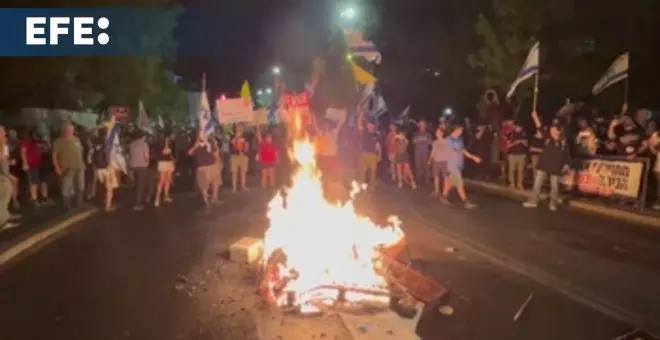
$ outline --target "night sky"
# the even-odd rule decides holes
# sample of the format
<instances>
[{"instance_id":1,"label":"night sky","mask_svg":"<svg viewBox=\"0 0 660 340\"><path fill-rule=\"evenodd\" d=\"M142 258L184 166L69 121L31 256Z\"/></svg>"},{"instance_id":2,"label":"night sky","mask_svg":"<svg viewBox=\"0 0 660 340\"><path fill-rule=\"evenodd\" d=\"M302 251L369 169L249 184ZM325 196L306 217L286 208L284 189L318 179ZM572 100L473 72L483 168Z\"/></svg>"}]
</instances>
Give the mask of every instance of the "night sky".
<instances>
[{"instance_id":1,"label":"night sky","mask_svg":"<svg viewBox=\"0 0 660 340\"><path fill-rule=\"evenodd\" d=\"M206 71L209 91L213 93L236 93L245 79L250 81L254 89L271 85L268 72L276 63L295 77L305 78L309 72L312 58L326 52L331 29L336 28L338 8L335 1L285 0L269 1L239 1L223 4L210 0L190 0L184 5L190 10L182 16L177 34L180 52L176 70L192 83ZM368 38L374 40L383 53L383 61L374 71L379 80L378 85L393 111L401 110L408 104L418 107L440 110L445 105L459 105L451 101L458 95L474 91L465 87L464 77L472 72L467 63L467 54L477 46L473 28L477 13L488 6L489 1L435 1L413 0L406 1L383 0L361 5L361 13L370 22L375 21L376 25ZM196 14L201 7L206 14L203 20ZM185 51L195 51L194 57ZM478 85L476 76L473 86ZM419 112L415 115L427 115Z\"/></svg>"}]
</instances>

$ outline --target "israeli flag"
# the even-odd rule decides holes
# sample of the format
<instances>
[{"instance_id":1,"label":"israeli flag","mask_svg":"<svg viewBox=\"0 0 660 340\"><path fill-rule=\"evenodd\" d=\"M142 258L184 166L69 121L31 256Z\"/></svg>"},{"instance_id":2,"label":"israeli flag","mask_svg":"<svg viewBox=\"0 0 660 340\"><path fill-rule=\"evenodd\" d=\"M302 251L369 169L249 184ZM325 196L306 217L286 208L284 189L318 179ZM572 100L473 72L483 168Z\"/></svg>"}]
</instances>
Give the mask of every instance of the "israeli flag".
<instances>
[{"instance_id":1,"label":"israeli flag","mask_svg":"<svg viewBox=\"0 0 660 340\"><path fill-rule=\"evenodd\" d=\"M397 117L395 120L398 125L399 123L399 125L408 123L410 119L409 116L410 105L408 105Z\"/></svg>"},{"instance_id":2,"label":"israeli flag","mask_svg":"<svg viewBox=\"0 0 660 340\"><path fill-rule=\"evenodd\" d=\"M120 170L124 173L127 173L127 165L126 160L124 156L124 152L119 139L120 126L116 122L113 116L108 125L108 131L105 142L106 148L109 152L109 163L111 168Z\"/></svg>"},{"instance_id":3,"label":"israeli flag","mask_svg":"<svg viewBox=\"0 0 660 340\"><path fill-rule=\"evenodd\" d=\"M512 97L515 92L517 88L521 83L535 75L539 72L539 42L536 42L532 47L527 57L523 66L514 82L512 84L510 89L507 94L508 98Z\"/></svg>"},{"instance_id":4,"label":"israeli flag","mask_svg":"<svg viewBox=\"0 0 660 340\"><path fill-rule=\"evenodd\" d=\"M198 119L200 130L200 137L205 138L209 136L214 130L216 126L216 123L212 116L210 107L207 95L205 91L201 95L200 102L200 106L198 114Z\"/></svg>"},{"instance_id":5,"label":"israeli flag","mask_svg":"<svg viewBox=\"0 0 660 340\"><path fill-rule=\"evenodd\" d=\"M368 40L364 40L362 33L358 31L350 30L352 31L345 31L345 34L348 47L348 50L351 55L363 57L369 61L378 64L380 63L382 58L381 54L373 42Z\"/></svg>"},{"instance_id":6,"label":"israeli flag","mask_svg":"<svg viewBox=\"0 0 660 340\"><path fill-rule=\"evenodd\" d=\"M375 96L374 88L374 84L369 84L365 86L362 95L357 107L358 114L364 113L368 112L373 105L373 103Z\"/></svg>"},{"instance_id":7,"label":"israeli flag","mask_svg":"<svg viewBox=\"0 0 660 340\"><path fill-rule=\"evenodd\" d=\"M369 115L375 119L377 119L384 114L388 112L388 110L387 105L382 96L378 96L374 107Z\"/></svg>"},{"instance_id":8,"label":"israeli flag","mask_svg":"<svg viewBox=\"0 0 660 340\"><path fill-rule=\"evenodd\" d=\"M629 61L629 56L628 52L627 52L617 57L605 73L600 79L593 87L592 92L595 95L597 95L608 87L628 77Z\"/></svg>"}]
</instances>

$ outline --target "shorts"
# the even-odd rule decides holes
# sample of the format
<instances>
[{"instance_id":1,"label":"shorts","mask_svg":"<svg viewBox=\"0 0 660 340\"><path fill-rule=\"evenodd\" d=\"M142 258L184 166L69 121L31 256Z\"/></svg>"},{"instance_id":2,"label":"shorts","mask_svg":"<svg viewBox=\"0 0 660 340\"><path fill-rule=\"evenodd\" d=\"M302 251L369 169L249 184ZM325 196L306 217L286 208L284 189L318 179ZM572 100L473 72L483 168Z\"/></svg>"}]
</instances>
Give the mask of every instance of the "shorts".
<instances>
[{"instance_id":1,"label":"shorts","mask_svg":"<svg viewBox=\"0 0 660 340\"><path fill-rule=\"evenodd\" d=\"M232 174L233 173L239 172L246 173L248 170L249 161L247 156L245 155L232 155L230 159L230 165Z\"/></svg>"},{"instance_id":2,"label":"shorts","mask_svg":"<svg viewBox=\"0 0 660 340\"><path fill-rule=\"evenodd\" d=\"M445 176L447 172L447 166L446 162L439 161L436 161L432 162L432 171L433 177L436 177Z\"/></svg>"},{"instance_id":3,"label":"shorts","mask_svg":"<svg viewBox=\"0 0 660 340\"><path fill-rule=\"evenodd\" d=\"M40 170L37 168L30 168L27 172L27 179L30 185L37 185L41 183L40 174Z\"/></svg>"},{"instance_id":4,"label":"shorts","mask_svg":"<svg viewBox=\"0 0 660 340\"><path fill-rule=\"evenodd\" d=\"M117 171L113 169L109 168L106 168L102 169L97 169L96 172L96 176L99 182L100 182L109 188L113 188L113 189L118 187L118 184Z\"/></svg>"},{"instance_id":5,"label":"shorts","mask_svg":"<svg viewBox=\"0 0 660 340\"><path fill-rule=\"evenodd\" d=\"M267 170L274 169L276 164L274 163L260 163L261 169L263 170Z\"/></svg>"},{"instance_id":6,"label":"shorts","mask_svg":"<svg viewBox=\"0 0 660 340\"><path fill-rule=\"evenodd\" d=\"M462 187L463 185L463 179L462 174L459 170L454 172L450 172L446 175L447 177L446 178L453 187Z\"/></svg>"},{"instance_id":7,"label":"shorts","mask_svg":"<svg viewBox=\"0 0 660 340\"><path fill-rule=\"evenodd\" d=\"M394 160L395 164L406 164L410 162L409 157L407 153L400 153L402 154L397 154L395 155Z\"/></svg>"},{"instance_id":8,"label":"shorts","mask_svg":"<svg viewBox=\"0 0 660 340\"><path fill-rule=\"evenodd\" d=\"M159 161L157 165L158 172L173 172L174 170L174 162L172 161Z\"/></svg>"},{"instance_id":9,"label":"shorts","mask_svg":"<svg viewBox=\"0 0 660 340\"><path fill-rule=\"evenodd\" d=\"M395 154L388 154L388 160L393 163L394 163L396 156Z\"/></svg>"},{"instance_id":10,"label":"shorts","mask_svg":"<svg viewBox=\"0 0 660 340\"><path fill-rule=\"evenodd\" d=\"M201 190L206 190L212 185L220 185L220 169L216 163L212 165L199 167L197 169L196 176L197 184Z\"/></svg>"}]
</instances>

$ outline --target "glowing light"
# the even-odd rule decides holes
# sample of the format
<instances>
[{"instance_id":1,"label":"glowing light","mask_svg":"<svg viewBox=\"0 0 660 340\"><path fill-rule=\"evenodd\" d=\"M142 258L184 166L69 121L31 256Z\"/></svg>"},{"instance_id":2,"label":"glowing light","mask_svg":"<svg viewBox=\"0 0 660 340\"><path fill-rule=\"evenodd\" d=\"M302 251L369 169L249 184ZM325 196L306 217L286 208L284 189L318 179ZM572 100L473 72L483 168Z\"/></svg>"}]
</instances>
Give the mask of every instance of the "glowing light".
<instances>
[{"instance_id":1,"label":"glowing light","mask_svg":"<svg viewBox=\"0 0 660 340\"><path fill-rule=\"evenodd\" d=\"M264 236L264 266L274 266L268 262L280 254L284 260L277 263L275 273L263 284L272 292L281 292L270 297L278 306L287 306L292 303L303 313L319 312L318 304L320 298L323 304L331 304L339 300L339 294L330 287L339 286L381 292L386 295L348 294L343 298L350 302L382 302L383 296L389 301L388 285L384 277L379 274L375 264L380 255L379 248L395 245L402 241L403 237L399 219L391 215L386 226L379 226L367 218L356 214L353 204L354 197L365 188L354 184L347 203L331 203L325 199L315 160L316 152L314 144L307 139L294 140L290 153L298 167L293 176L292 187L285 189L286 193L277 195L270 202L268 211L269 227Z\"/></svg>"},{"instance_id":2,"label":"glowing light","mask_svg":"<svg viewBox=\"0 0 660 340\"><path fill-rule=\"evenodd\" d=\"M275 75L280 75L281 71L280 67L276 66L274 68L273 66L272 73Z\"/></svg>"},{"instance_id":3,"label":"glowing light","mask_svg":"<svg viewBox=\"0 0 660 340\"><path fill-rule=\"evenodd\" d=\"M272 89L271 88L267 88L266 91L267 94L271 94L272 93Z\"/></svg>"},{"instance_id":4,"label":"glowing light","mask_svg":"<svg viewBox=\"0 0 660 340\"><path fill-rule=\"evenodd\" d=\"M340 15L342 18L349 19L355 19L357 16L357 9L354 7L348 7L340 13Z\"/></svg>"},{"instance_id":5,"label":"glowing light","mask_svg":"<svg viewBox=\"0 0 660 340\"><path fill-rule=\"evenodd\" d=\"M263 95L263 92L260 88L257 92L258 97L259 96Z\"/></svg>"}]
</instances>

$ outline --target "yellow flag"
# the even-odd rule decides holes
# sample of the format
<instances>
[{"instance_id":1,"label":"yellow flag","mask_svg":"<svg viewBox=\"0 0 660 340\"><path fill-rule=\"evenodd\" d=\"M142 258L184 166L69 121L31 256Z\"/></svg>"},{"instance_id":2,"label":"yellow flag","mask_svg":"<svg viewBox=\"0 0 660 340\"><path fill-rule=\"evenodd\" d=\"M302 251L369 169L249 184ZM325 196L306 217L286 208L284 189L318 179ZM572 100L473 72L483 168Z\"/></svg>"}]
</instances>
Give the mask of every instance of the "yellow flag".
<instances>
[{"instance_id":1,"label":"yellow flag","mask_svg":"<svg viewBox=\"0 0 660 340\"><path fill-rule=\"evenodd\" d=\"M243 82L240 93L242 99L251 99L251 92L249 84L247 80Z\"/></svg>"},{"instance_id":2,"label":"yellow flag","mask_svg":"<svg viewBox=\"0 0 660 340\"><path fill-rule=\"evenodd\" d=\"M352 61L349 61L354 78L357 83L364 85L372 84L376 82L377 80L374 76L360 67Z\"/></svg>"}]
</instances>

